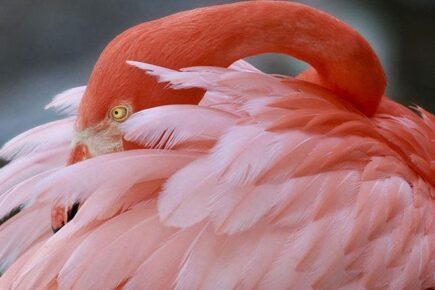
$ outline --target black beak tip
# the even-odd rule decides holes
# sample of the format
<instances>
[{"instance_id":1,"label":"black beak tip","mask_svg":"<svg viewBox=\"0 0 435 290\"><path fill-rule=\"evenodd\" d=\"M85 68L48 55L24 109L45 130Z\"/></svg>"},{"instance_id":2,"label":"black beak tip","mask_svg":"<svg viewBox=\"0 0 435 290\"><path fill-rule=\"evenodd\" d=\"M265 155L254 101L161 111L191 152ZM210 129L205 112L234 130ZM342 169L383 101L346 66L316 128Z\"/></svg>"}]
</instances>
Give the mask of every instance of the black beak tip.
<instances>
[{"instance_id":1,"label":"black beak tip","mask_svg":"<svg viewBox=\"0 0 435 290\"><path fill-rule=\"evenodd\" d=\"M66 209L66 211L64 206L58 206L53 208L52 211L52 226L51 226L53 233L57 233L61 228L65 226L65 224L72 220L76 215L80 207L81 202L77 201L70 206Z\"/></svg>"}]
</instances>

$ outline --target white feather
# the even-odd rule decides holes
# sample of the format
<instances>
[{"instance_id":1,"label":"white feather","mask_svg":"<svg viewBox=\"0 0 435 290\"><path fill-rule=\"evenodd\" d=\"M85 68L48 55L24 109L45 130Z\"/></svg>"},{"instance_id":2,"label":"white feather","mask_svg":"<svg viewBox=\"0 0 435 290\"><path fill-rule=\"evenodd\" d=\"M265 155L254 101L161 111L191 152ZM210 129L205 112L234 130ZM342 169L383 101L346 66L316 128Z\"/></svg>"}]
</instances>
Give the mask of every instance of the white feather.
<instances>
[{"instance_id":1,"label":"white feather","mask_svg":"<svg viewBox=\"0 0 435 290\"><path fill-rule=\"evenodd\" d=\"M121 127L125 134L124 138L131 141L137 142L147 147L163 149L170 149L177 145L186 141L194 142L195 141L204 141L216 140L223 132L227 128L235 123L236 117L228 113L209 108L190 105L169 105L149 109L141 111L131 116Z\"/></svg>"},{"instance_id":2,"label":"white feather","mask_svg":"<svg viewBox=\"0 0 435 290\"><path fill-rule=\"evenodd\" d=\"M45 109L52 109L60 114L64 114L72 116L77 114L77 110L78 108L84 93L86 89L86 86L82 86L69 89L56 95L50 103L45 106Z\"/></svg>"},{"instance_id":3,"label":"white feather","mask_svg":"<svg viewBox=\"0 0 435 290\"><path fill-rule=\"evenodd\" d=\"M67 147L71 143L73 131L73 125L75 121L75 117L70 117L68 118L51 122L34 128L19 135L7 142L0 150L0 158L8 160L18 159L27 156L27 155L55 149L62 147Z\"/></svg>"}]
</instances>

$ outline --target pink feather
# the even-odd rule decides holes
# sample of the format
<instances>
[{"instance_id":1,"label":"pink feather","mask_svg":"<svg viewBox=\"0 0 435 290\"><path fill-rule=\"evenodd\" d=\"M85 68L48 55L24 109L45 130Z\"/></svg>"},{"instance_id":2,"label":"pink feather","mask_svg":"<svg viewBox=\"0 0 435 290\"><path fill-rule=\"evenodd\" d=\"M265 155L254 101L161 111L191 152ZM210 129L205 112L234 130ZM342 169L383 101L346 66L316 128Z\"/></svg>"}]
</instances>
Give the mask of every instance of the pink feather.
<instances>
[{"instance_id":1,"label":"pink feather","mask_svg":"<svg viewBox=\"0 0 435 290\"><path fill-rule=\"evenodd\" d=\"M52 109L61 114L72 115L76 115L81 100L84 93L86 89L86 86L82 86L80 87L72 88L61 93L55 96L51 102L45 106L45 109Z\"/></svg>"}]
</instances>

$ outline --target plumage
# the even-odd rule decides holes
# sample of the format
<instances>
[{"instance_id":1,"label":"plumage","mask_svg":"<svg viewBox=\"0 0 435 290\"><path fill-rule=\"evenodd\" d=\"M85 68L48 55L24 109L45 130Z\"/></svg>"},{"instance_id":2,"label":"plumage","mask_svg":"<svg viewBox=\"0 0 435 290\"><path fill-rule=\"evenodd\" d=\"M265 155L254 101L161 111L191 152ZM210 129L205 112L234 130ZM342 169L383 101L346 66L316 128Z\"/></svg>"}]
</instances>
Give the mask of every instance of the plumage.
<instances>
[{"instance_id":1,"label":"plumage","mask_svg":"<svg viewBox=\"0 0 435 290\"><path fill-rule=\"evenodd\" d=\"M168 105L144 110L132 116L129 120L124 123L124 137L126 140L141 144L147 148L166 149L182 148L191 143L214 143L221 134L225 130L236 122L236 116L222 111L204 107L181 105Z\"/></svg>"},{"instance_id":2,"label":"plumage","mask_svg":"<svg viewBox=\"0 0 435 290\"><path fill-rule=\"evenodd\" d=\"M193 10L140 25L120 34L103 52L86 87L75 88L59 95L48 106L71 116L30 130L7 143L0 151L0 156L12 160L0 172L0 254L0 289L402 289L419 290L435 287L435 116L420 108L410 110L382 96L385 84L382 68L370 47L356 32L343 23L319 11L299 4L277 1L253 1ZM296 77L269 75L258 70L239 58L266 51L286 53L307 61L314 67ZM126 120L117 119L112 108L125 108Z\"/></svg>"},{"instance_id":3,"label":"plumage","mask_svg":"<svg viewBox=\"0 0 435 290\"><path fill-rule=\"evenodd\" d=\"M60 93L54 97L50 103L46 105L45 109L51 109L61 114L72 115L76 115L81 100L84 93L86 89L86 86L79 86L81 87L72 88Z\"/></svg>"},{"instance_id":4,"label":"plumage","mask_svg":"<svg viewBox=\"0 0 435 290\"><path fill-rule=\"evenodd\" d=\"M20 158L30 154L49 150L61 146L68 147L72 136L75 118L69 118L56 121L36 127L12 139L3 146L0 152L0 157L8 160Z\"/></svg>"}]
</instances>

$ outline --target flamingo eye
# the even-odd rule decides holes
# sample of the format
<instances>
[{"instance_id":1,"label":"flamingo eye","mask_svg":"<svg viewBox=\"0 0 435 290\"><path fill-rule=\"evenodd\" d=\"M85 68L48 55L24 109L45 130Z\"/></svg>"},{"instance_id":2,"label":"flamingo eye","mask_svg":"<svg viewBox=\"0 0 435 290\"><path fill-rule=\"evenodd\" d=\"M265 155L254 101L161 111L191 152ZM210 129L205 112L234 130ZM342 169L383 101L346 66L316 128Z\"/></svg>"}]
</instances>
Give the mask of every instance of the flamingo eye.
<instances>
[{"instance_id":1,"label":"flamingo eye","mask_svg":"<svg viewBox=\"0 0 435 290\"><path fill-rule=\"evenodd\" d=\"M109 114L110 118L117 122L122 122L128 118L129 114L129 109L127 106L119 105L121 106L116 106L111 109Z\"/></svg>"}]
</instances>

